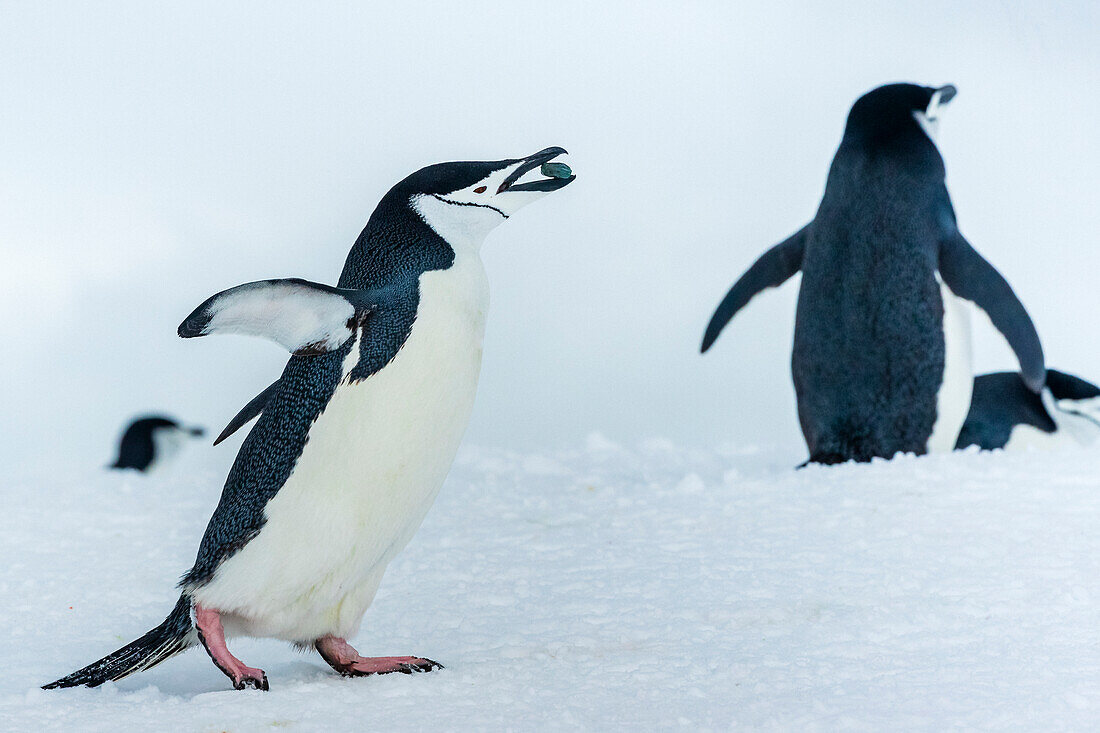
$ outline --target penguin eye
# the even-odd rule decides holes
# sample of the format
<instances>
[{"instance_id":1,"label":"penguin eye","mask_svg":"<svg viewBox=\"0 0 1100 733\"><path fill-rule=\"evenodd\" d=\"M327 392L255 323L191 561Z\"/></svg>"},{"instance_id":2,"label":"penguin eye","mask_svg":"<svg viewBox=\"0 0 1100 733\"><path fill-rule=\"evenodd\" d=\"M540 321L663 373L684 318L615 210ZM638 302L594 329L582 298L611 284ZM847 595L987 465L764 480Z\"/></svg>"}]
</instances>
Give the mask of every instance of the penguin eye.
<instances>
[{"instance_id":1,"label":"penguin eye","mask_svg":"<svg viewBox=\"0 0 1100 733\"><path fill-rule=\"evenodd\" d=\"M477 194L484 193L487 189L487 187L483 185L484 186L479 186L478 188L474 189L474 193L479 193Z\"/></svg>"}]
</instances>

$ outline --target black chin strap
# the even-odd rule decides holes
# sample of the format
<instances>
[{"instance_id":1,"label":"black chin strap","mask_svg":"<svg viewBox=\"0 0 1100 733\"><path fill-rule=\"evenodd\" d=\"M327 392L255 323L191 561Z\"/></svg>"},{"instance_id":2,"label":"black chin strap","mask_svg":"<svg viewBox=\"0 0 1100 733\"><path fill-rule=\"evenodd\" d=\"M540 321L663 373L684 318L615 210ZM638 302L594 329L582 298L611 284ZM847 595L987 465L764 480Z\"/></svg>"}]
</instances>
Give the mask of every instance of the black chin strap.
<instances>
[{"instance_id":1,"label":"black chin strap","mask_svg":"<svg viewBox=\"0 0 1100 733\"><path fill-rule=\"evenodd\" d=\"M429 194L434 198L440 201L451 205L471 207L486 208L496 212L506 219L510 217L499 209L490 205L454 201L444 198L436 194Z\"/></svg>"}]
</instances>

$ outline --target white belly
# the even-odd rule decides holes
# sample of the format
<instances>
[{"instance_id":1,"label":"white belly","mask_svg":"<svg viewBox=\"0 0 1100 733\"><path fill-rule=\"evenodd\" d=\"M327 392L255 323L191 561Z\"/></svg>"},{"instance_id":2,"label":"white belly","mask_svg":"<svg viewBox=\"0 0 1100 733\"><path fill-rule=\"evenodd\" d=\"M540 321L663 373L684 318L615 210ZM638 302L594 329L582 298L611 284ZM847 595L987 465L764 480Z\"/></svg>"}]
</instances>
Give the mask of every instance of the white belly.
<instances>
[{"instance_id":1,"label":"white belly","mask_svg":"<svg viewBox=\"0 0 1100 733\"><path fill-rule=\"evenodd\" d=\"M1055 400L1048 389L1044 389L1042 396L1044 406L1056 425L1055 433L1048 433L1029 425L1016 425L1003 449L1012 451L1025 450L1052 450L1075 446L1090 446L1100 440L1100 397L1077 400Z\"/></svg>"},{"instance_id":2,"label":"white belly","mask_svg":"<svg viewBox=\"0 0 1100 733\"><path fill-rule=\"evenodd\" d=\"M959 433L969 411L973 388L973 376L969 305L955 296L940 280L940 289L944 307L943 326L945 342L945 361L943 379L937 398L937 418L927 445L928 452L948 452L954 450Z\"/></svg>"},{"instance_id":3,"label":"white belly","mask_svg":"<svg viewBox=\"0 0 1100 733\"><path fill-rule=\"evenodd\" d=\"M1057 432L1065 434L1082 447L1093 445L1100 437L1100 397L1088 398L1079 400L1065 399L1056 401L1047 389L1043 394L1044 404L1057 425Z\"/></svg>"},{"instance_id":4,"label":"white belly","mask_svg":"<svg viewBox=\"0 0 1100 733\"><path fill-rule=\"evenodd\" d=\"M423 274L418 315L409 338L390 364L367 380L352 384L343 381L309 432L309 438L291 476L265 508L266 523L257 537L219 567L211 582L194 593L195 600L227 614L226 631L305 642L330 634L346 638L355 634L391 559L407 544L427 514L451 466L472 409L479 375L488 290L481 261L475 254L459 257L450 269ZM357 346L345 361L345 376L359 359Z\"/></svg>"},{"instance_id":5,"label":"white belly","mask_svg":"<svg viewBox=\"0 0 1100 733\"><path fill-rule=\"evenodd\" d=\"M1068 447L1076 444L1072 437L1061 431L1056 431L1052 433L1048 433L1030 425L1018 424L1012 429L1010 436L1003 449L1007 451L1044 451Z\"/></svg>"}]
</instances>

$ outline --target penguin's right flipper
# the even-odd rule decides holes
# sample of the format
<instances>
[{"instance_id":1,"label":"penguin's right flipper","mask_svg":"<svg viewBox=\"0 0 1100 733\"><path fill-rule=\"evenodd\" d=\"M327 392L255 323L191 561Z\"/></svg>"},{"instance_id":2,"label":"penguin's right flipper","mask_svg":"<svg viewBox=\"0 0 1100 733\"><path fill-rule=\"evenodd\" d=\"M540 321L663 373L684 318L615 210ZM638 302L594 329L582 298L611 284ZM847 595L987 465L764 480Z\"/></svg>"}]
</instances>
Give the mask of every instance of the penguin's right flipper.
<instances>
[{"instance_id":1,"label":"penguin's right flipper","mask_svg":"<svg viewBox=\"0 0 1100 733\"><path fill-rule=\"evenodd\" d=\"M767 288L779 286L801 269L806 235L809 224L787 239L769 249L747 270L731 288L716 309L706 329L700 352L705 353L715 341L726 324L758 293Z\"/></svg>"},{"instance_id":2,"label":"penguin's right flipper","mask_svg":"<svg viewBox=\"0 0 1100 733\"><path fill-rule=\"evenodd\" d=\"M299 279L278 279L248 283L220 292L208 299L192 312L177 329L183 339L217 333L235 333L265 337L282 345L296 355L315 355L336 350L351 338L361 317L378 307L385 295L383 290L372 291L343 289Z\"/></svg>"},{"instance_id":3,"label":"penguin's right flipper","mask_svg":"<svg viewBox=\"0 0 1100 733\"><path fill-rule=\"evenodd\" d=\"M975 303L987 313L995 327L1004 335L1017 357L1022 378L1029 389L1038 395L1042 390L1047 376L1041 343L1031 318L1004 277L970 245L957 230L941 243L939 254L939 271L944 282L955 295Z\"/></svg>"},{"instance_id":4,"label":"penguin's right flipper","mask_svg":"<svg viewBox=\"0 0 1100 733\"><path fill-rule=\"evenodd\" d=\"M213 443L214 447L229 437L243 426L259 415L275 392L279 385L281 380L277 380L269 386L244 406L232 419Z\"/></svg>"}]
</instances>

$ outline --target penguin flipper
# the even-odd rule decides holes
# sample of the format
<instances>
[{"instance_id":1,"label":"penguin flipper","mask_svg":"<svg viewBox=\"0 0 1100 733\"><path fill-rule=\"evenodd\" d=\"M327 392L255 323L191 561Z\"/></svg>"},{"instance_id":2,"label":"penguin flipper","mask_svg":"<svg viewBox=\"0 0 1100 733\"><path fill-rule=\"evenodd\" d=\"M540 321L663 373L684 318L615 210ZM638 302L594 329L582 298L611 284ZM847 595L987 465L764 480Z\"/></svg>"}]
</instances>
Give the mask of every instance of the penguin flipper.
<instances>
[{"instance_id":1,"label":"penguin flipper","mask_svg":"<svg viewBox=\"0 0 1100 733\"><path fill-rule=\"evenodd\" d=\"M1100 388L1084 379L1070 374L1053 369L1047 369L1047 385L1050 389L1054 398L1058 400L1071 400L1075 401L1100 398Z\"/></svg>"},{"instance_id":2,"label":"penguin flipper","mask_svg":"<svg viewBox=\"0 0 1100 733\"><path fill-rule=\"evenodd\" d=\"M721 302L712 316L706 329L700 352L705 353L711 346L727 323L757 294L767 288L779 286L801 269L806 235L810 225L807 225L787 239L769 249L736 281Z\"/></svg>"},{"instance_id":3,"label":"penguin flipper","mask_svg":"<svg viewBox=\"0 0 1100 733\"><path fill-rule=\"evenodd\" d=\"M975 303L987 313L995 327L1004 335L1017 357L1020 367L1020 373L1029 390L1037 394L1043 389L1046 377L1045 361L1040 340L1030 316L1004 277L970 245L962 235L956 231L942 242L939 251L939 271L943 280L955 295Z\"/></svg>"},{"instance_id":4,"label":"penguin flipper","mask_svg":"<svg viewBox=\"0 0 1100 733\"><path fill-rule=\"evenodd\" d=\"M232 419L213 443L214 447L230 436L261 413L279 385L281 380L277 380L269 386L245 405Z\"/></svg>"},{"instance_id":5,"label":"penguin flipper","mask_svg":"<svg viewBox=\"0 0 1100 733\"><path fill-rule=\"evenodd\" d=\"M295 278L251 282L215 294L193 311L179 326L178 333L183 339L218 333L234 333L264 337L279 343L296 355L315 355L339 349L354 334L358 319L378 306L383 291L363 291L338 288Z\"/></svg>"}]
</instances>

